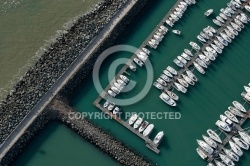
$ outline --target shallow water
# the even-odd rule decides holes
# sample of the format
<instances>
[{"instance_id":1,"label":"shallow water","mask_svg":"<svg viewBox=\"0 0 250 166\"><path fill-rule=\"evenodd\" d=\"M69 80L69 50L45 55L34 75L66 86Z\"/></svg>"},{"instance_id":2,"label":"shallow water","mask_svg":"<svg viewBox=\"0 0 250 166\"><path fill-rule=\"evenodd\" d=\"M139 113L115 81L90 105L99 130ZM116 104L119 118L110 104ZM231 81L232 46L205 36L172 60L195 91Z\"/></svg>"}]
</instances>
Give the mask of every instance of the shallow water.
<instances>
[{"instance_id":1,"label":"shallow water","mask_svg":"<svg viewBox=\"0 0 250 166\"><path fill-rule=\"evenodd\" d=\"M214 124L219 117L227 108L233 100L237 100L243 103L240 93L243 91L243 86L249 82L250 62L249 55L250 25L248 25L240 34L224 51L210 67L206 70L206 74L202 75L195 71L194 72L200 80L194 87L190 87L185 95L175 92L179 95L180 99L176 108L172 108L163 103L159 98L160 93L156 88L152 87L147 95L142 100L135 104L122 107L124 112L180 112L182 116L180 120L163 119L146 119L156 126L150 138L154 137L156 133L162 130L165 134L164 138L159 147L161 151L159 155L154 153L145 147L144 141L139 138L122 126L112 120L102 119L95 119L92 121L108 132L112 133L115 137L134 149L139 153L161 166L166 165L173 165L177 166L190 165L206 165L206 162L200 159L195 150L197 147L196 139L200 139L208 128L216 129ZM208 25L218 28L212 22L211 18L218 14L220 8L225 6L228 1L224 0L219 1L215 0L206 1L204 0L199 0L195 6L190 7L182 19L178 23L174 28L182 31L182 36L177 36L170 32L167 35L156 50L151 49L152 53L150 60L153 66L154 80L160 75L163 69L170 65L177 69L173 63L173 59L182 52L184 48L190 48L189 41L197 41L196 37L201 30ZM151 6L135 24L127 29L123 38L116 44L126 44L138 47L146 38L175 2L174 0L169 1L159 0ZM101 112L96 108L92 104L98 95L93 85L91 75L76 91L74 96L71 101L71 105L78 111L83 112ZM138 70L134 73L130 72L129 78L137 82L136 87L129 93L120 95L120 98L128 98L140 92L144 85L147 78L145 70L138 67ZM130 57L131 54L122 52L108 58L102 66L100 74L100 79L103 87L108 86L108 69L112 61L121 57ZM38 162L42 159L41 156L32 157L32 153L38 153L34 150L28 148L19 160L32 160ZM245 153L237 165L247 165L250 161L250 151L244 151ZM54 148L53 153L61 154L82 153L75 151L69 147L67 151L55 150ZM213 15L208 18L204 17L203 13L211 7L215 10ZM69 158L61 158L61 163L70 164ZM37 138L33 144L43 147ZM54 137L49 137L49 132L46 141L53 142ZM51 153L46 160L53 161L53 156ZM249 127L250 122L248 121L243 127ZM60 138L59 134L54 133L56 138ZM84 163L84 158L77 160ZM85 143L78 142L80 147ZM65 130L65 135L68 135L69 131ZM68 139L73 142L73 137ZM249 105L244 105L249 109ZM92 159L96 158L93 154ZM108 165L103 162L102 165Z\"/></svg>"}]
</instances>

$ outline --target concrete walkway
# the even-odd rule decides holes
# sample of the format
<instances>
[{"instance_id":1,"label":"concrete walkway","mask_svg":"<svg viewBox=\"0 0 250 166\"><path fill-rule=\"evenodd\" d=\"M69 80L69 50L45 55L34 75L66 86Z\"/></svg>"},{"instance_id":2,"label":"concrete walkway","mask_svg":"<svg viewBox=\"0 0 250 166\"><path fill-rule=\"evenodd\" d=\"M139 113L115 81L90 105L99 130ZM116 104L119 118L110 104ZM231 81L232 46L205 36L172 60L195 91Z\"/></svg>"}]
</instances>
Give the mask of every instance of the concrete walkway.
<instances>
[{"instance_id":1,"label":"concrete walkway","mask_svg":"<svg viewBox=\"0 0 250 166\"><path fill-rule=\"evenodd\" d=\"M20 123L7 138L2 144L0 147L0 162L4 156L22 135L26 130L33 122L43 111L52 100L57 94L67 83L74 75L80 68L84 62L101 43L105 40L106 36L111 32L118 22L120 22L126 14L134 5L137 1L138 0L129 1L129 2L124 5L124 6L105 27L91 42L75 61L68 68L57 81L50 89L41 99L34 107L31 111Z\"/></svg>"}]
</instances>

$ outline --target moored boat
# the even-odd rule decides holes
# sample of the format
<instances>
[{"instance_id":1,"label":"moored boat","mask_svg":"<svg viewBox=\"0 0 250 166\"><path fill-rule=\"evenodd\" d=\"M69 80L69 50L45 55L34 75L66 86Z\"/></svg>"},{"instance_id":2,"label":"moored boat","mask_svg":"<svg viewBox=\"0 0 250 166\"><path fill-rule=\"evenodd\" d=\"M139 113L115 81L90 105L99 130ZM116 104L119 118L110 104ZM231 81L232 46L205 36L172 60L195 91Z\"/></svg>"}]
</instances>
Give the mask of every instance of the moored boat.
<instances>
[{"instance_id":1,"label":"moored boat","mask_svg":"<svg viewBox=\"0 0 250 166\"><path fill-rule=\"evenodd\" d=\"M244 131L238 131L239 134L244 141L250 145L250 136Z\"/></svg>"},{"instance_id":2,"label":"moored boat","mask_svg":"<svg viewBox=\"0 0 250 166\"><path fill-rule=\"evenodd\" d=\"M239 160L239 156L235 154L235 153L230 150L226 148L223 148L224 151L227 156L234 161L238 162Z\"/></svg>"},{"instance_id":3,"label":"moored boat","mask_svg":"<svg viewBox=\"0 0 250 166\"><path fill-rule=\"evenodd\" d=\"M150 135L154 127L153 123L152 125L151 123L150 126L149 124L143 132L143 136L145 136L145 137Z\"/></svg>"},{"instance_id":4,"label":"moored boat","mask_svg":"<svg viewBox=\"0 0 250 166\"><path fill-rule=\"evenodd\" d=\"M212 154L214 152L213 148L211 148L208 144L201 140L197 140L198 145L205 151L210 154Z\"/></svg>"},{"instance_id":5,"label":"moored boat","mask_svg":"<svg viewBox=\"0 0 250 166\"><path fill-rule=\"evenodd\" d=\"M229 111L235 115L239 116L240 117L244 117L244 114L234 107L233 106L229 106L228 109Z\"/></svg>"},{"instance_id":6,"label":"moored boat","mask_svg":"<svg viewBox=\"0 0 250 166\"><path fill-rule=\"evenodd\" d=\"M214 148L217 148L217 143L212 139L211 138L204 135L202 135L203 138L208 145Z\"/></svg>"},{"instance_id":7,"label":"moored boat","mask_svg":"<svg viewBox=\"0 0 250 166\"><path fill-rule=\"evenodd\" d=\"M156 145L158 145L162 139L164 135L164 132L162 131L160 131L155 137L153 141Z\"/></svg>"},{"instance_id":8,"label":"moored boat","mask_svg":"<svg viewBox=\"0 0 250 166\"><path fill-rule=\"evenodd\" d=\"M243 153L239 146L234 143L235 142L229 141L229 144L234 153L235 153L239 156L242 156L243 154Z\"/></svg>"},{"instance_id":9,"label":"moored boat","mask_svg":"<svg viewBox=\"0 0 250 166\"><path fill-rule=\"evenodd\" d=\"M167 104L171 106L176 106L176 102L165 93L164 92L159 96L162 100L163 101Z\"/></svg>"},{"instance_id":10,"label":"moored boat","mask_svg":"<svg viewBox=\"0 0 250 166\"><path fill-rule=\"evenodd\" d=\"M133 125L136 120L137 120L138 116L137 114L133 114L129 119L128 121L129 125Z\"/></svg>"},{"instance_id":11,"label":"moored boat","mask_svg":"<svg viewBox=\"0 0 250 166\"><path fill-rule=\"evenodd\" d=\"M207 133L211 138L219 143L222 143L222 141L217 133L216 134L213 130L209 129L208 128Z\"/></svg>"},{"instance_id":12,"label":"moored boat","mask_svg":"<svg viewBox=\"0 0 250 166\"><path fill-rule=\"evenodd\" d=\"M176 75L177 75L177 72L173 67L169 66L166 68L171 74Z\"/></svg>"},{"instance_id":13,"label":"moored boat","mask_svg":"<svg viewBox=\"0 0 250 166\"><path fill-rule=\"evenodd\" d=\"M149 122L145 121L143 122L142 123L140 127L139 126L139 131L140 133L144 131L147 126L148 126Z\"/></svg>"},{"instance_id":14,"label":"moored boat","mask_svg":"<svg viewBox=\"0 0 250 166\"><path fill-rule=\"evenodd\" d=\"M205 70L198 64L199 63L193 62L194 66L197 70L198 71L202 74L205 74Z\"/></svg>"},{"instance_id":15,"label":"moored boat","mask_svg":"<svg viewBox=\"0 0 250 166\"><path fill-rule=\"evenodd\" d=\"M198 79L190 70L186 70L186 73L193 81L197 82L198 80Z\"/></svg>"},{"instance_id":16,"label":"moored boat","mask_svg":"<svg viewBox=\"0 0 250 166\"><path fill-rule=\"evenodd\" d=\"M226 111L224 112L225 114L228 118L236 123L240 123L239 122L235 115L229 111Z\"/></svg>"},{"instance_id":17,"label":"moored boat","mask_svg":"<svg viewBox=\"0 0 250 166\"><path fill-rule=\"evenodd\" d=\"M208 157L207 156L201 149L197 148L196 150L199 156L204 160Z\"/></svg>"},{"instance_id":18,"label":"moored boat","mask_svg":"<svg viewBox=\"0 0 250 166\"><path fill-rule=\"evenodd\" d=\"M223 162L228 166L234 166L235 165L233 161L227 157L227 156L220 153L219 154L219 155Z\"/></svg>"},{"instance_id":19,"label":"moored boat","mask_svg":"<svg viewBox=\"0 0 250 166\"><path fill-rule=\"evenodd\" d=\"M176 82L174 82L174 84L177 90L183 93L186 93L187 91L187 89L180 84Z\"/></svg>"},{"instance_id":20,"label":"moored boat","mask_svg":"<svg viewBox=\"0 0 250 166\"><path fill-rule=\"evenodd\" d=\"M243 112L246 112L246 110L243 106L242 104L241 104L237 101L233 101L232 103L236 109L237 109Z\"/></svg>"},{"instance_id":21,"label":"moored boat","mask_svg":"<svg viewBox=\"0 0 250 166\"><path fill-rule=\"evenodd\" d=\"M231 130L231 129L226 122L220 121L222 120L217 120L215 124L217 126L221 129L227 132L230 132Z\"/></svg>"},{"instance_id":22,"label":"moored boat","mask_svg":"<svg viewBox=\"0 0 250 166\"><path fill-rule=\"evenodd\" d=\"M249 145L243 140L239 138L235 137L232 137L233 141L241 148L247 150L249 149Z\"/></svg>"},{"instance_id":23,"label":"moored boat","mask_svg":"<svg viewBox=\"0 0 250 166\"><path fill-rule=\"evenodd\" d=\"M136 130L142 123L143 119L139 117L135 122L133 126Z\"/></svg>"},{"instance_id":24,"label":"moored boat","mask_svg":"<svg viewBox=\"0 0 250 166\"><path fill-rule=\"evenodd\" d=\"M174 92L166 90L165 91L169 96L171 98L177 101L179 100L178 94L177 96Z\"/></svg>"}]
</instances>

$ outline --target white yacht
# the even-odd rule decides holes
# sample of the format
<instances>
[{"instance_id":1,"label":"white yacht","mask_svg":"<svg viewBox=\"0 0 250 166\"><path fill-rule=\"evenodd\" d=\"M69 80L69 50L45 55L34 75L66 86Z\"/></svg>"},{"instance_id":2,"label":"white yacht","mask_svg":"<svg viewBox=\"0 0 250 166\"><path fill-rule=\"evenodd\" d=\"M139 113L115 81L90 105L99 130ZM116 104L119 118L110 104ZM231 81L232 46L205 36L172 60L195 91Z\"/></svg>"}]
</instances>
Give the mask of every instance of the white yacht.
<instances>
[{"instance_id":1,"label":"white yacht","mask_svg":"<svg viewBox=\"0 0 250 166\"><path fill-rule=\"evenodd\" d=\"M223 24L226 22L223 20L224 19L219 16L215 16L217 17L215 18Z\"/></svg>"},{"instance_id":2,"label":"white yacht","mask_svg":"<svg viewBox=\"0 0 250 166\"><path fill-rule=\"evenodd\" d=\"M248 93L250 93L250 87L246 86L244 86L245 91Z\"/></svg>"},{"instance_id":3,"label":"white yacht","mask_svg":"<svg viewBox=\"0 0 250 166\"><path fill-rule=\"evenodd\" d=\"M197 140L197 142L201 148L209 154L212 154L214 152L213 148L211 148L208 144L201 140Z\"/></svg>"},{"instance_id":4,"label":"white yacht","mask_svg":"<svg viewBox=\"0 0 250 166\"><path fill-rule=\"evenodd\" d=\"M247 11L250 12L250 6L248 5L246 5L244 6Z\"/></svg>"},{"instance_id":5,"label":"white yacht","mask_svg":"<svg viewBox=\"0 0 250 166\"><path fill-rule=\"evenodd\" d=\"M188 76L189 77L194 81L197 82L198 80L198 79L190 70L186 70L186 73Z\"/></svg>"},{"instance_id":6,"label":"white yacht","mask_svg":"<svg viewBox=\"0 0 250 166\"><path fill-rule=\"evenodd\" d=\"M153 34L154 39L155 39L159 42L161 42L163 38L155 34L154 36Z\"/></svg>"},{"instance_id":7,"label":"white yacht","mask_svg":"<svg viewBox=\"0 0 250 166\"><path fill-rule=\"evenodd\" d=\"M199 63L193 62L194 66L197 70L198 71L202 74L205 74L205 70L198 64Z\"/></svg>"},{"instance_id":8,"label":"white yacht","mask_svg":"<svg viewBox=\"0 0 250 166\"><path fill-rule=\"evenodd\" d=\"M214 161L216 165L217 166L226 166L226 165L219 161L215 159L214 160Z\"/></svg>"},{"instance_id":9,"label":"white yacht","mask_svg":"<svg viewBox=\"0 0 250 166\"><path fill-rule=\"evenodd\" d=\"M185 53L182 53L181 56L186 60L188 61L192 58L188 57L190 56Z\"/></svg>"},{"instance_id":10,"label":"white yacht","mask_svg":"<svg viewBox=\"0 0 250 166\"><path fill-rule=\"evenodd\" d=\"M207 26L207 27L212 33L216 33L217 31L212 27L211 26Z\"/></svg>"},{"instance_id":11,"label":"white yacht","mask_svg":"<svg viewBox=\"0 0 250 166\"><path fill-rule=\"evenodd\" d=\"M226 14L220 13L219 16L225 20L227 20L227 16L224 15Z\"/></svg>"},{"instance_id":12,"label":"white yacht","mask_svg":"<svg viewBox=\"0 0 250 166\"><path fill-rule=\"evenodd\" d=\"M209 46L208 46L204 49L207 49L205 50L211 53L216 57L217 56L217 52L212 48Z\"/></svg>"},{"instance_id":13,"label":"white yacht","mask_svg":"<svg viewBox=\"0 0 250 166\"><path fill-rule=\"evenodd\" d=\"M166 103L171 106L176 106L176 102L165 93L163 92L159 97Z\"/></svg>"},{"instance_id":14,"label":"white yacht","mask_svg":"<svg viewBox=\"0 0 250 166\"><path fill-rule=\"evenodd\" d=\"M169 77L172 78L174 76L167 70L163 70L163 73Z\"/></svg>"},{"instance_id":15,"label":"white yacht","mask_svg":"<svg viewBox=\"0 0 250 166\"><path fill-rule=\"evenodd\" d=\"M231 130L231 129L226 122L220 121L222 120L217 120L215 124L217 126L221 129L227 132L230 132Z\"/></svg>"},{"instance_id":16,"label":"white yacht","mask_svg":"<svg viewBox=\"0 0 250 166\"><path fill-rule=\"evenodd\" d=\"M178 94L177 96L174 92L166 90L165 91L169 96L171 98L177 101L179 100Z\"/></svg>"},{"instance_id":17,"label":"white yacht","mask_svg":"<svg viewBox=\"0 0 250 166\"><path fill-rule=\"evenodd\" d=\"M230 22L230 23L234 29L238 31L239 33L241 30L240 26L239 26L236 24L232 22Z\"/></svg>"},{"instance_id":18,"label":"white yacht","mask_svg":"<svg viewBox=\"0 0 250 166\"><path fill-rule=\"evenodd\" d=\"M216 134L213 130L209 129L208 128L207 133L211 138L219 143L222 143L222 141L217 133Z\"/></svg>"},{"instance_id":19,"label":"white yacht","mask_svg":"<svg viewBox=\"0 0 250 166\"><path fill-rule=\"evenodd\" d=\"M201 149L197 148L196 150L199 156L204 160L208 157L207 156Z\"/></svg>"},{"instance_id":20,"label":"white yacht","mask_svg":"<svg viewBox=\"0 0 250 166\"><path fill-rule=\"evenodd\" d=\"M233 106L229 106L228 109L229 111L235 115L239 116L240 117L244 117L244 114L234 107Z\"/></svg>"},{"instance_id":21,"label":"white yacht","mask_svg":"<svg viewBox=\"0 0 250 166\"><path fill-rule=\"evenodd\" d=\"M228 118L227 117L227 116L221 114L220 117L221 121L225 122L229 127L233 126L234 125L232 121Z\"/></svg>"},{"instance_id":22,"label":"white yacht","mask_svg":"<svg viewBox=\"0 0 250 166\"><path fill-rule=\"evenodd\" d=\"M189 85L185 80L181 78L177 78L178 82L183 86L187 88L189 87Z\"/></svg>"},{"instance_id":23,"label":"white yacht","mask_svg":"<svg viewBox=\"0 0 250 166\"><path fill-rule=\"evenodd\" d=\"M167 86L167 84L163 79L159 78L157 78L157 82L164 86Z\"/></svg>"},{"instance_id":24,"label":"white yacht","mask_svg":"<svg viewBox=\"0 0 250 166\"><path fill-rule=\"evenodd\" d=\"M195 61L201 66L205 68L207 68L207 67L206 63L199 58L195 58L197 59Z\"/></svg>"},{"instance_id":25,"label":"white yacht","mask_svg":"<svg viewBox=\"0 0 250 166\"><path fill-rule=\"evenodd\" d=\"M186 82L191 85L195 85L195 82L188 76L184 74L181 75Z\"/></svg>"},{"instance_id":26,"label":"white yacht","mask_svg":"<svg viewBox=\"0 0 250 166\"><path fill-rule=\"evenodd\" d=\"M219 40L214 40L214 42L216 45L217 46L221 49L225 49L224 48L223 44L218 41Z\"/></svg>"},{"instance_id":27,"label":"white yacht","mask_svg":"<svg viewBox=\"0 0 250 166\"><path fill-rule=\"evenodd\" d=\"M143 136L145 137L151 134L152 130L153 130L154 126L155 125L151 124L150 125L149 124L143 132Z\"/></svg>"},{"instance_id":28,"label":"white yacht","mask_svg":"<svg viewBox=\"0 0 250 166\"><path fill-rule=\"evenodd\" d=\"M230 150L226 148L223 148L224 151L227 156L234 161L238 162L239 160L239 156L235 154L235 153Z\"/></svg>"},{"instance_id":29,"label":"white yacht","mask_svg":"<svg viewBox=\"0 0 250 166\"><path fill-rule=\"evenodd\" d=\"M211 138L204 135L202 135L203 138L207 144L213 148L217 148L217 143L212 139Z\"/></svg>"},{"instance_id":30,"label":"white yacht","mask_svg":"<svg viewBox=\"0 0 250 166\"><path fill-rule=\"evenodd\" d=\"M187 62L187 60L185 60L182 56L177 56L177 59L183 63L184 64L188 63Z\"/></svg>"},{"instance_id":31,"label":"white yacht","mask_svg":"<svg viewBox=\"0 0 250 166\"><path fill-rule=\"evenodd\" d=\"M117 94L111 90L108 90L108 94L112 97L116 97Z\"/></svg>"},{"instance_id":32,"label":"white yacht","mask_svg":"<svg viewBox=\"0 0 250 166\"><path fill-rule=\"evenodd\" d=\"M236 38L234 37L236 36L227 29L224 29L225 32L227 36L228 36L232 39Z\"/></svg>"},{"instance_id":33,"label":"white yacht","mask_svg":"<svg viewBox=\"0 0 250 166\"><path fill-rule=\"evenodd\" d=\"M198 35L197 38L200 42L205 43L206 43L206 40L200 35Z\"/></svg>"},{"instance_id":34,"label":"white yacht","mask_svg":"<svg viewBox=\"0 0 250 166\"><path fill-rule=\"evenodd\" d=\"M239 146L234 143L235 142L229 141L229 144L234 153L235 153L239 156L242 156L243 154L243 153Z\"/></svg>"},{"instance_id":35,"label":"white yacht","mask_svg":"<svg viewBox=\"0 0 250 166\"><path fill-rule=\"evenodd\" d=\"M202 61L206 63L207 66L208 64L209 66L210 62L209 58L204 55L201 53L197 56L202 60Z\"/></svg>"},{"instance_id":36,"label":"white yacht","mask_svg":"<svg viewBox=\"0 0 250 166\"><path fill-rule=\"evenodd\" d=\"M243 98L249 102L250 102L250 93L242 92L241 95Z\"/></svg>"},{"instance_id":37,"label":"white yacht","mask_svg":"<svg viewBox=\"0 0 250 166\"><path fill-rule=\"evenodd\" d=\"M147 121L143 121L145 122L142 122L141 126L139 127L139 131L140 133L144 131L145 130L149 123Z\"/></svg>"},{"instance_id":38,"label":"white yacht","mask_svg":"<svg viewBox=\"0 0 250 166\"><path fill-rule=\"evenodd\" d=\"M160 34L161 33L163 35L167 34L166 33L166 32L159 28L158 30Z\"/></svg>"},{"instance_id":39,"label":"white yacht","mask_svg":"<svg viewBox=\"0 0 250 166\"><path fill-rule=\"evenodd\" d=\"M230 26L228 24L227 29L236 36L238 35L238 31L237 31Z\"/></svg>"},{"instance_id":40,"label":"white yacht","mask_svg":"<svg viewBox=\"0 0 250 166\"><path fill-rule=\"evenodd\" d=\"M202 32L200 32L200 36L207 40L210 38L206 33Z\"/></svg>"},{"instance_id":41,"label":"white yacht","mask_svg":"<svg viewBox=\"0 0 250 166\"><path fill-rule=\"evenodd\" d=\"M142 67L144 64L142 61L135 57L133 60L138 66Z\"/></svg>"},{"instance_id":42,"label":"white yacht","mask_svg":"<svg viewBox=\"0 0 250 166\"><path fill-rule=\"evenodd\" d=\"M228 166L234 166L235 165L233 161L227 157L227 156L220 153L219 154L219 155L223 162Z\"/></svg>"},{"instance_id":43,"label":"white yacht","mask_svg":"<svg viewBox=\"0 0 250 166\"><path fill-rule=\"evenodd\" d=\"M220 22L216 19L211 20L215 23L213 24L219 25L217 26L222 26L221 22Z\"/></svg>"},{"instance_id":44,"label":"white yacht","mask_svg":"<svg viewBox=\"0 0 250 166\"><path fill-rule=\"evenodd\" d=\"M235 17L234 22L239 26L241 26L239 27L243 29L245 27L242 23L241 21L236 18Z\"/></svg>"},{"instance_id":45,"label":"white yacht","mask_svg":"<svg viewBox=\"0 0 250 166\"><path fill-rule=\"evenodd\" d=\"M176 75L177 75L177 72L173 67L169 66L166 68L171 74Z\"/></svg>"},{"instance_id":46,"label":"white yacht","mask_svg":"<svg viewBox=\"0 0 250 166\"><path fill-rule=\"evenodd\" d=\"M116 80L116 81L119 85L124 86L126 86L126 84L123 80L119 79Z\"/></svg>"},{"instance_id":47,"label":"white yacht","mask_svg":"<svg viewBox=\"0 0 250 166\"><path fill-rule=\"evenodd\" d=\"M112 111L115 106L115 104L111 102L110 102L109 106L107 108L108 111Z\"/></svg>"},{"instance_id":48,"label":"white yacht","mask_svg":"<svg viewBox=\"0 0 250 166\"><path fill-rule=\"evenodd\" d=\"M191 47L197 51L200 50L200 46L196 43L191 41L189 44L191 45L189 46L193 46Z\"/></svg>"},{"instance_id":49,"label":"white yacht","mask_svg":"<svg viewBox=\"0 0 250 166\"><path fill-rule=\"evenodd\" d=\"M104 108L107 108L109 106L110 102L109 100L106 100L104 104L103 105Z\"/></svg>"},{"instance_id":50,"label":"white yacht","mask_svg":"<svg viewBox=\"0 0 250 166\"><path fill-rule=\"evenodd\" d=\"M142 52L143 50L146 54L150 55L151 52L146 48L142 48Z\"/></svg>"},{"instance_id":51,"label":"white yacht","mask_svg":"<svg viewBox=\"0 0 250 166\"><path fill-rule=\"evenodd\" d=\"M121 93L120 92L120 90L114 86L111 86L111 90L117 94Z\"/></svg>"},{"instance_id":52,"label":"white yacht","mask_svg":"<svg viewBox=\"0 0 250 166\"><path fill-rule=\"evenodd\" d=\"M241 18L240 19L242 22L247 23L249 20L250 22L250 20L246 14L244 13L240 13Z\"/></svg>"},{"instance_id":53,"label":"white yacht","mask_svg":"<svg viewBox=\"0 0 250 166\"><path fill-rule=\"evenodd\" d=\"M238 101L234 101L231 103L235 106L234 107L243 112L246 112L246 110L242 104L241 105Z\"/></svg>"},{"instance_id":54,"label":"white yacht","mask_svg":"<svg viewBox=\"0 0 250 166\"><path fill-rule=\"evenodd\" d=\"M239 134L244 141L250 145L250 137L246 132L242 131L238 131Z\"/></svg>"},{"instance_id":55,"label":"white yacht","mask_svg":"<svg viewBox=\"0 0 250 166\"><path fill-rule=\"evenodd\" d=\"M213 13L213 9L211 9L207 10L204 14L205 16L209 16Z\"/></svg>"},{"instance_id":56,"label":"white yacht","mask_svg":"<svg viewBox=\"0 0 250 166\"><path fill-rule=\"evenodd\" d=\"M160 77L161 78L165 81L168 82L172 81L171 80L169 77L164 74L161 74Z\"/></svg>"},{"instance_id":57,"label":"white yacht","mask_svg":"<svg viewBox=\"0 0 250 166\"><path fill-rule=\"evenodd\" d=\"M136 66L132 61L128 64L127 64L132 71L136 71Z\"/></svg>"},{"instance_id":58,"label":"white yacht","mask_svg":"<svg viewBox=\"0 0 250 166\"><path fill-rule=\"evenodd\" d=\"M179 35L181 35L181 31L179 30L172 30L173 33Z\"/></svg>"},{"instance_id":59,"label":"white yacht","mask_svg":"<svg viewBox=\"0 0 250 166\"><path fill-rule=\"evenodd\" d=\"M156 49L157 48L157 44L153 43L150 39L148 42L148 43L150 47Z\"/></svg>"},{"instance_id":60,"label":"white yacht","mask_svg":"<svg viewBox=\"0 0 250 166\"><path fill-rule=\"evenodd\" d=\"M153 141L156 145L158 145L162 139L164 135L164 132L162 131L160 131L155 137Z\"/></svg>"},{"instance_id":61,"label":"white yacht","mask_svg":"<svg viewBox=\"0 0 250 166\"><path fill-rule=\"evenodd\" d=\"M118 89L120 90L118 91L122 91L123 90L125 86L123 86L120 84L116 82L114 82L114 86Z\"/></svg>"},{"instance_id":62,"label":"white yacht","mask_svg":"<svg viewBox=\"0 0 250 166\"><path fill-rule=\"evenodd\" d=\"M119 107L115 107L113 111L113 114L116 115L120 113L121 113L121 109Z\"/></svg>"},{"instance_id":63,"label":"white yacht","mask_svg":"<svg viewBox=\"0 0 250 166\"><path fill-rule=\"evenodd\" d=\"M127 84L129 81L129 80L126 76L122 75L118 76Z\"/></svg>"},{"instance_id":64,"label":"white yacht","mask_svg":"<svg viewBox=\"0 0 250 166\"><path fill-rule=\"evenodd\" d=\"M212 47L217 53L221 54L222 53L222 49L221 49L217 46L215 44L211 44Z\"/></svg>"},{"instance_id":65,"label":"white yacht","mask_svg":"<svg viewBox=\"0 0 250 166\"><path fill-rule=\"evenodd\" d=\"M224 33L222 31L220 34L223 39L230 43L233 41Z\"/></svg>"},{"instance_id":66,"label":"white yacht","mask_svg":"<svg viewBox=\"0 0 250 166\"><path fill-rule=\"evenodd\" d=\"M135 122L133 126L136 130L142 123L143 119L139 117Z\"/></svg>"},{"instance_id":67,"label":"white yacht","mask_svg":"<svg viewBox=\"0 0 250 166\"><path fill-rule=\"evenodd\" d=\"M154 86L158 89L161 90L163 89L163 86L157 82L154 82L153 85Z\"/></svg>"},{"instance_id":68,"label":"white yacht","mask_svg":"<svg viewBox=\"0 0 250 166\"><path fill-rule=\"evenodd\" d=\"M188 55L192 57L193 57L193 55L191 51L187 49L184 49L184 52Z\"/></svg>"},{"instance_id":69,"label":"white yacht","mask_svg":"<svg viewBox=\"0 0 250 166\"><path fill-rule=\"evenodd\" d=\"M219 42L225 46L228 46L228 42L226 40L219 36L216 36L216 37L219 41Z\"/></svg>"},{"instance_id":70,"label":"white yacht","mask_svg":"<svg viewBox=\"0 0 250 166\"><path fill-rule=\"evenodd\" d=\"M168 32L168 28L162 25L161 24L160 29L161 29L166 32Z\"/></svg>"},{"instance_id":71,"label":"white yacht","mask_svg":"<svg viewBox=\"0 0 250 166\"><path fill-rule=\"evenodd\" d=\"M235 115L229 111L226 111L224 112L227 117L231 120L236 123L240 123L239 122Z\"/></svg>"},{"instance_id":72,"label":"white yacht","mask_svg":"<svg viewBox=\"0 0 250 166\"><path fill-rule=\"evenodd\" d=\"M178 59L174 59L173 62L178 66L181 68L185 65L179 60Z\"/></svg>"},{"instance_id":73,"label":"white yacht","mask_svg":"<svg viewBox=\"0 0 250 166\"><path fill-rule=\"evenodd\" d=\"M137 114L133 114L129 119L128 121L129 125L133 125L136 120L137 120L138 116Z\"/></svg>"},{"instance_id":74,"label":"white yacht","mask_svg":"<svg viewBox=\"0 0 250 166\"><path fill-rule=\"evenodd\" d=\"M232 137L233 141L241 148L247 150L249 149L249 145L244 141L241 139L236 137Z\"/></svg>"},{"instance_id":75,"label":"white yacht","mask_svg":"<svg viewBox=\"0 0 250 166\"><path fill-rule=\"evenodd\" d=\"M214 61L216 58L215 54L214 56L213 53L207 51L203 51L204 55L210 59L208 60Z\"/></svg>"},{"instance_id":76,"label":"white yacht","mask_svg":"<svg viewBox=\"0 0 250 166\"><path fill-rule=\"evenodd\" d=\"M187 91L187 89L180 84L176 82L174 82L174 84L177 90L183 93L186 93Z\"/></svg>"}]
</instances>

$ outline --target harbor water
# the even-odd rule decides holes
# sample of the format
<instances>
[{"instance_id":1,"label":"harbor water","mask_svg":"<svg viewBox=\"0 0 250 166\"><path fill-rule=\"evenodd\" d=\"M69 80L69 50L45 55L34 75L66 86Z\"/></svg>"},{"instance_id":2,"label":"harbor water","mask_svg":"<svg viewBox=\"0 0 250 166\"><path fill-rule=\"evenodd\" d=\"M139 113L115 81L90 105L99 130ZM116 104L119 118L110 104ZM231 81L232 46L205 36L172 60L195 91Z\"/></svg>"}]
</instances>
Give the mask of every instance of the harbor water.
<instances>
[{"instance_id":1,"label":"harbor water","mask_svg":"<svg viewBox=\"0 0 250 166\"><path fill-rule=\"evenodd\" d=\"M202 139L202 134L205 134L208 127L219 132L214 124L221 114L231 105L234 100L244 103L240 95L243 90L243 86L250 82L249 76L250 68L249 49L250 33L250 25L247 25L239 35L209 67L204 75L199 74L195 69L194 72L199 79L198 83L194 86L189 88L187 94L182 94L175 91L179 96L181 100L177 102L177 107L173 108L167 105L159 99L160 91L152 86L148 94L140 101L132 105L122 107L123 112L177 112L181 114L181 119L149 118L151 119L144 119L156 126L149 138L153 138L159 131L164 131L165 135L159 147L161 151L159 156L147 148L142 140L112 119L90 119L96 124L139 153L160 166L167 165L181 166L186 165L206 165L206 162L201 159L196 152L197 144L195 139ZM57 123L51 123L40 133L35 138L16 162L16 165L22 164L27 166L51 164L49 165L81 165L86 162L90 165L116 165L106 155L93 149L93 146L88 144L65 127ZM188 42L193 41L198 42L196 37L202 29L208 25L218 28L213 24L212 19L219 13L219 9L226 6L227 0L197 0L197 4L188 8L183 17L175 26L174 29L182 30L182 35L178 36L174 34L170 30L156 50L150 49L152 53L149 58L153 66L154 80L159 77L163 70L169 65L177 69L173 62L174 58L182 53L184 48L190 48ZM152 4L136 21L133 25L126 29L124 36L116 44L125 44L139 47L176 1L174 0L160 0ZM94 100L99 96L94 87L91 74L75 92L70 102L72 107L81 112L101 112L93 104ZM136 87L130 92L120 95L119 98L129 98L139 93L143 88L147 79L145 67L139 68L138 66L136 73L130 72L129 79L136 81ZM108 84L108 71L111 63L118 58L127 57L132 57L131 53L120 52L110 56L102 65L99 77L104 89ZM246 165L250 162L250 151L245 151L237 165L241 166ZM214 13L209 17L204 17L204 12L210 8L214 8ZM243 128L250 127L250 119L243 127ZM245 104L246 109L250 109L249 105ZM117 73L119 70L123 66L118 66Z\"/></svg>"}]
</instances>

